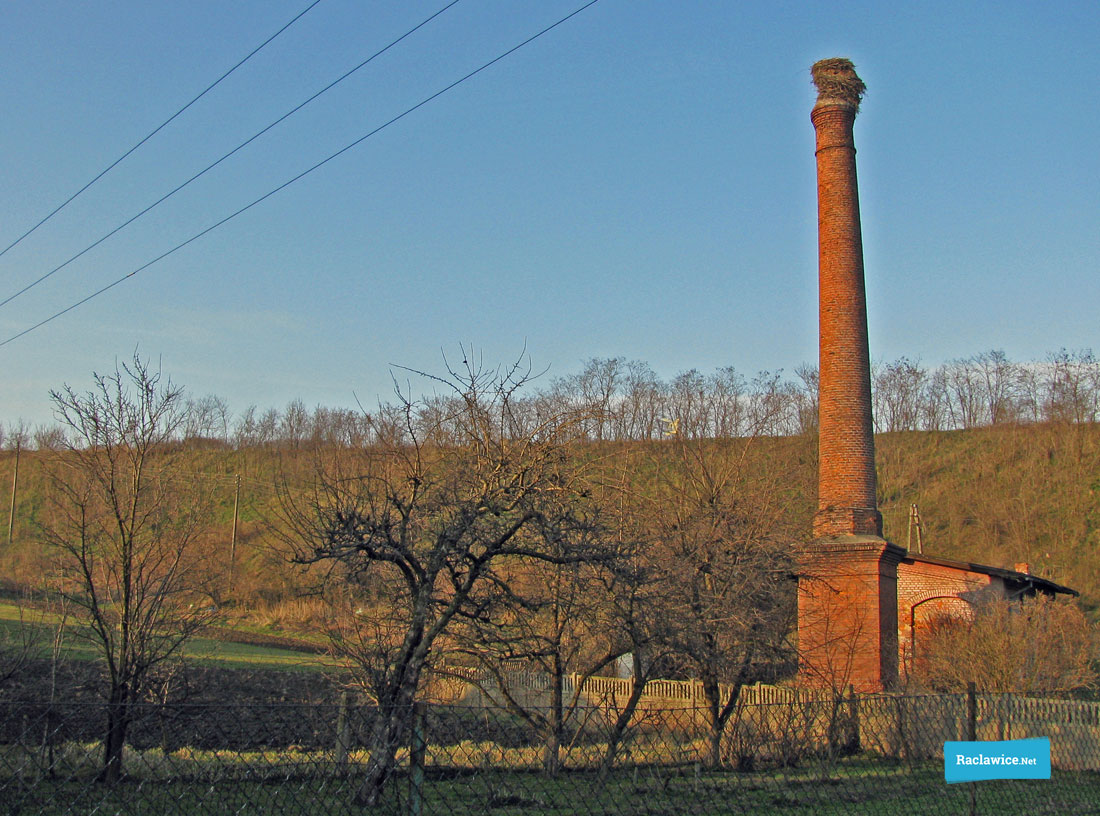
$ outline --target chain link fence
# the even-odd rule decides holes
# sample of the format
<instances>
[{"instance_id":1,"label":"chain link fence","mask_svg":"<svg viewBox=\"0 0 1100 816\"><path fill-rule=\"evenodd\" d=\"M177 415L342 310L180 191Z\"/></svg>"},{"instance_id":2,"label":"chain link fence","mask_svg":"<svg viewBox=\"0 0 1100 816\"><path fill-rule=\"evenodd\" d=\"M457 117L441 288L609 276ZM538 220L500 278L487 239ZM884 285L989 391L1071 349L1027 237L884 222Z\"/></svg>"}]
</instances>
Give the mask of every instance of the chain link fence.
<instances>
[{"instance_id":1,"label":"chain link fence","mask_svg":"<svg viewBox=\"0 0 1100 816\"><path fill-rule=\"evenodd\" d=\"M407 712L407 738L396 752L380 803L368 809L356 803L379 710L347 698L335 705L260 704L256 705L165 704L132 706L121 781L111 785L96 780L103 765L104 706L87 704L0 702L0 814L495 814L833 814L1100 813L1100 704L987 695L919 696L862 695L740 705L718 734L704 708L638 708L624 729L614 704L579 707L556 733L539 732L522 714L492 706L422 704ZM1051 780L999 781L952 785L944 784L943 742L977 739L1051 738L1053 771Z\"/></svg>"}]
</instances>

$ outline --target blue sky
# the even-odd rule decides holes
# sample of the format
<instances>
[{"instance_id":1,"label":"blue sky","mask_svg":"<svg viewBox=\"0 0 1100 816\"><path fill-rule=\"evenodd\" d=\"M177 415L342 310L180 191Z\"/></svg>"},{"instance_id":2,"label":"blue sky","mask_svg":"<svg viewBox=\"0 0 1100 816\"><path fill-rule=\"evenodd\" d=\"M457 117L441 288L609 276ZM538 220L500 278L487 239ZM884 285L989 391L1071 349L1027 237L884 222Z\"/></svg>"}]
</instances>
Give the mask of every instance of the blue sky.
<instances>
[{"instance_id":1,"label":"blue sky","mask_svg":"<svg viewBox=\"0 0 1100 816\"><path fill-rule=\"evenodd\" d=\"M1098 3L767 3L601 0L596 5L209 235L48 325L0 348L0 422L49 420L48 390L68 383L80 388L137 349L198 395L216 393L232 407L371 403L390 394L392 364L439 371L442 353L472 343L491 362L509 361L525 346L537 367L567 375L592 356L647 360L661 376L733 365L747 375L816 361L816 211L809 65L822 57L849 56L869 88L856 128L873 358L911 357L930 365L996 348L1023 362L1065 348L1099 350L1100 195ZM73 3L19 0L6 4L0 35L0 248L8 244L307 5L307 0ZM3 340L147 262L582 5L582 0L465 0L167 203L0 310ZM325 0L57 216L0 259L1 300L71 256L446 3Z\"/></svg>"}]
</instances>

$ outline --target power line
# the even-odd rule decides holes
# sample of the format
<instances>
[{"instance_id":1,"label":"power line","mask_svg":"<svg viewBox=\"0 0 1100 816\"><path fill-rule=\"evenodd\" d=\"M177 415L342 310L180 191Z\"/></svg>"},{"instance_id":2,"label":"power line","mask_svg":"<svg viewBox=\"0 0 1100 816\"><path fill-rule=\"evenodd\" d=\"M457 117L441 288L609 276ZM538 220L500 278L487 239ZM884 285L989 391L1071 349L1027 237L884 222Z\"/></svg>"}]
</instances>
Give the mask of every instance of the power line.
<instances>
[{"instance_id":1,"label":"power line","mask_svg":"<svg viewBox=\"0 0 1100 816\"><path fill-rule=\"evenodd\" d=\"M0 342L2 347L51 322L104 293L213 231L303 178L439 97L497 63L596 4L600 0L591 0L562 18L438 91L434 93L320 161L256 199L118 279L24 330Z\"/></svg>"},{"instance_id":2,"label":"power line","mask_svg":"<svg viewBox=\"0 0 1100 816\"><path fill-rule=\"evenodd\" d=\"M159 132L219 84L321 2L321 0L314 1L202 91L115 160L83 186L0 252L1 257L39 228Z\"/></svg>"},{"instance_id":3,"label":"power line","mask_svg":"<svg viewBox=\"0 0 1100 816\"><path fill-rule=\"evenodd\" d=\"M448 4L330 83L213 162L107 233L74 255L0 302L0 307L4 306L66 267L134 222L189 185L328 91L423 27L453 6L461 0L452 0Z\"/></svg>"}]
</instances>

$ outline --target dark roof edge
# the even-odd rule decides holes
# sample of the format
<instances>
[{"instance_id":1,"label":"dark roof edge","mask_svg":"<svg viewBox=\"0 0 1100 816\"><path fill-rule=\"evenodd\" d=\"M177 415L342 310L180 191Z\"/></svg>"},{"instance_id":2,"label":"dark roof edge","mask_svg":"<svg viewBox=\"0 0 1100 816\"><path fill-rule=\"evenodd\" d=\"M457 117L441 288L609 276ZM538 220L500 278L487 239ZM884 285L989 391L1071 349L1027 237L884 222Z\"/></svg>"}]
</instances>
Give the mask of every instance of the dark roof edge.
<instances>
[{"instance_id":1,"label":"dark roof edge","mask_svg":"<svg viewBox=\"0 0 1100 816\"><path fill-rule=\"evenodd\" d=\"M1024 573L1012 570L968 562L958 561L914 553L910 551L903 557L902 562L921 562L970 571L988 575L1023 584L1030 584L1036 588L1055 594L1059 593L1080 596L1079 592L1073 589L1029 573Z\"/></svg>"}]
</instances>

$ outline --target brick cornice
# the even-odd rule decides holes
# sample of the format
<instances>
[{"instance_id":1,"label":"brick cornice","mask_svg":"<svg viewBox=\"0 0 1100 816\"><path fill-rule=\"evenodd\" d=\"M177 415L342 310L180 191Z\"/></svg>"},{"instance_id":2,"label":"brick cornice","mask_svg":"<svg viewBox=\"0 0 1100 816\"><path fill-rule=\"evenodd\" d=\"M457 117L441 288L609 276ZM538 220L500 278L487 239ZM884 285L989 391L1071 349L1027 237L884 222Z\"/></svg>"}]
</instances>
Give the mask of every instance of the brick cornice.
<instances>
[{"instance_id":1,"label":"brick cornice","mask_svg":"<svg viewBox=\"0 0 1100 816\"><path fill-rule=\"evenodd\" d=\"M816 539L799 547L797 553L798 563L807 565L834 562L865 562L876 561L896 566L907 554L907 550L879 536L871 535L846 535L835 537Z\"/></svg>"},{"instance_id":2,"label":"brick cornice","mask_svg":"<svg viewBox=\"0 0 1100 816\"><path fill-rule=\"evenodd\" d=\"M825 103L818 103L811 112L811 120L817 135L817 144L816 155L826 150L837 148L848 148L855 154L853 127L856 114L855 108L845 103L833 103L831 100Z\"/></svg>"}]
</instances>

